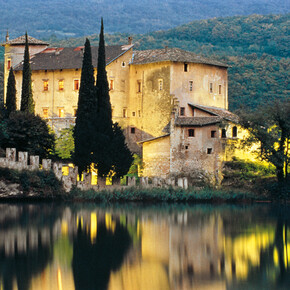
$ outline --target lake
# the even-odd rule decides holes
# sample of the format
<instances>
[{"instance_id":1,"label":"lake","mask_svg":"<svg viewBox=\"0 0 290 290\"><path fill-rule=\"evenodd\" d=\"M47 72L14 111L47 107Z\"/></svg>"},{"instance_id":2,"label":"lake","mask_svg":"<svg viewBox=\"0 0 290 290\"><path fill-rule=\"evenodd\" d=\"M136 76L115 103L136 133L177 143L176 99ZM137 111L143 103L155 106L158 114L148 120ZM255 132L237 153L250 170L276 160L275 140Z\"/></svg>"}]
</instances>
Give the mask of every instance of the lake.
<instances>
[{"instance_id":1,"label":"lake","mask_svg":"<svg viewBox=\"0 0 290 290\"><path fill-rule=\"evenodd\" d=\"M217 289L290 289L290 206L261 204L249 205L138 205L120 205L104 206L88 203L63 204L45 203L0 203L0 289L39 290L86 290L101 289L116 290Z\"/></svg>"}]
</instances>

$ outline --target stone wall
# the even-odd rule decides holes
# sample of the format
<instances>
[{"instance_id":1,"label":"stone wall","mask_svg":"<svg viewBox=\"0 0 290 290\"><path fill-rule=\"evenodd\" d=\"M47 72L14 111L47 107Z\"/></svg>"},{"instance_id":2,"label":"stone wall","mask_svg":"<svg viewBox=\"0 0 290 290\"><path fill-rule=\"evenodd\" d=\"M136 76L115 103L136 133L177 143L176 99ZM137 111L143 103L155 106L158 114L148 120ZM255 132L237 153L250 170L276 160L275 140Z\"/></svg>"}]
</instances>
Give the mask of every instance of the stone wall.
<instances>
[{"instance_id":1,"label":"stone wall","mask_svg":"<svg viewBox=\"0 0 290 290\"><path fill-rule=\"evenodd\" d=\"M83 174L82 179L78 180L78 168L57 162L54 162L50 159L43 159L41 165L40 162L39 156L28 156L28 153L19 151L17 156L16 148L6 148L6 158L0 158L0 167L16 170L28 170L32 171L37 170L45 170L47 171L52 170L59 181L60 180L63 184L64 190L68 192L75 186L82 190L92 189L97 191L104 188L111 189L121 187L120 180L113 180L111 185L106 185L106 179L98 177L97 180L97 184L92 184L92 177L91 173L87 173ZM186 177L172 178L166 178L155 177L151 178L145 177L141 177L139 186L147 188L154 187L160 187L177 186L186 189L188 188L188 181ZM137 181L135 177L127 177L125 186L131 187L137 185Z\"/></svg>"}]
</instances>

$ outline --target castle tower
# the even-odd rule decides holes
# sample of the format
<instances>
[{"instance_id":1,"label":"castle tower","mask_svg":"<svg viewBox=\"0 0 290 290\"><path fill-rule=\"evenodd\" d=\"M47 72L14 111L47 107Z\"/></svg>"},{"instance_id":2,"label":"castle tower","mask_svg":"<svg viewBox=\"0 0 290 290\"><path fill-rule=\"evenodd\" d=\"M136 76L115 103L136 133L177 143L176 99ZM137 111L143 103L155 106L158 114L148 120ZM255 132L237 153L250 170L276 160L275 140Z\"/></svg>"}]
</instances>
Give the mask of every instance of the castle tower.
<instances>
[{"instance_id":1,"label":"castle tower","mask_svg":"<svg viewBox=\"0 0 290 290\"><path fill-rule=\"evenodd\" d=\"M7 29L6 39L5 43L1 44L5 48L4 57L4 102L6 98L6 96L7 82L10 68L15 66L21 62L23 61L25 45L25 35L24 35L12 40L9 40L9 34ZM47 48L48 44L48 43L45 42L34 38L30 36L28 36L28 40L30 56L31 56L42 51Z\"/></svg>"}]
</instances>

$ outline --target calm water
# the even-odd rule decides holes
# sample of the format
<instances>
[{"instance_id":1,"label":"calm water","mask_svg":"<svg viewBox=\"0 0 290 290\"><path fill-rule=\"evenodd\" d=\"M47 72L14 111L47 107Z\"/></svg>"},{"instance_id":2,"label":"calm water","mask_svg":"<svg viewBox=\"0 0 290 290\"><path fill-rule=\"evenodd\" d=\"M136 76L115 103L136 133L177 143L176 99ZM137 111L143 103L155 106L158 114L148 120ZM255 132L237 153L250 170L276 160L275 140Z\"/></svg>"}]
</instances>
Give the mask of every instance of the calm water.
<instances>
[{"instance_id":1,"label":"calm water","mask_svg":"<svg viewBox=\"0 0 290 290\"><path fill-rule=\"evenodd\" d=\"M0 289L68 290L75 289L87 290L96 289L124 290L209 289L290 289L290 207L261 205L249 206L214 206L206 205L184 206L158 206L154 207L126 206L101 207L93 204L70 204L66 205L44 204L0 204Z\"/></svg>"}]
</instances>

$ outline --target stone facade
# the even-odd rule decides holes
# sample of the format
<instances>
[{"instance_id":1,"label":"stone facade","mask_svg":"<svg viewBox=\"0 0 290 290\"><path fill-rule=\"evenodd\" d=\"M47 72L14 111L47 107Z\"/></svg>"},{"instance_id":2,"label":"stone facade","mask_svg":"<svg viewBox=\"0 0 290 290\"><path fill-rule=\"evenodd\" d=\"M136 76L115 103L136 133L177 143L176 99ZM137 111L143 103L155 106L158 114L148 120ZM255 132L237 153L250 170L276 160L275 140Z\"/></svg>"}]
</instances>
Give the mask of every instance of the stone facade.
<instances>
[{"instance_id":1,"label":"stone facade","mask_svg":"<svg viewBox=\"0 0 290 290\"><path fill-rule=\"evenodd\" d=\"M119 123L123 128L129 148L134 152L142 155L145 166L144 171L144 176L154 177L187 176L194 174L200 176L208 176L213 183L219 183L221 179L222 162L234 154L227 149L228 137L223 137L224 131L236 126L237 120L234 115L227 111L228 105L228 92L227 65L223 63L198 56L192 53L173 48L168 48L156 50L136 51L130 41L128 45L120 46L106 46L107 64L107 73L110 91L113 121ZM80 81L83 47L71 48L48 48L46 43L31 38L30 50L32 71L33 91L36 113L47 119L51 127L57 132L61 129L74 124L78 98L78 90ZM5 50L5 88L7 82L8 68L10 64L14 67L17 87L17 102L19 108L22 79L22 72L21 55L24 49L23 37L18 40L4 42ZM95 68L97 48L92 48L93 62ZM194 136L188 136L194 132Z\"/></svg>"}]
</instances>

